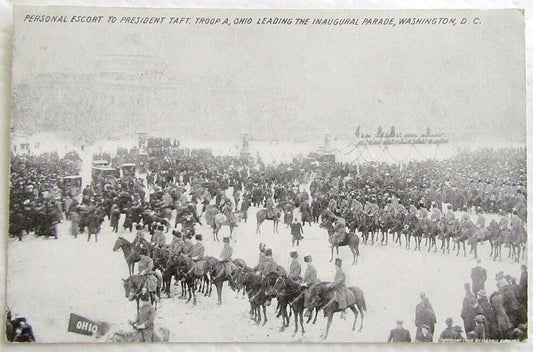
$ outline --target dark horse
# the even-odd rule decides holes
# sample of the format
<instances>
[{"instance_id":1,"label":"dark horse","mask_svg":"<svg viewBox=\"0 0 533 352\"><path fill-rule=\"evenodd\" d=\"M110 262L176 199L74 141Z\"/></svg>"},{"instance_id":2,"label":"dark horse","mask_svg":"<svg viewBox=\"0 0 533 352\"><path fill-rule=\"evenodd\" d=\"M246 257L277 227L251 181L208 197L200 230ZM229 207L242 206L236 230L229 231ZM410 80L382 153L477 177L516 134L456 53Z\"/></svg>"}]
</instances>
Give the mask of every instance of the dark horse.
<instances>
[{"instance_id":1,"label":"dark horse","mask_svg":"<svg viewBox=\"0 0 533 352\"><path fill-rule=\"evenodd\" d=\"M283 316L283 324L279 331L283 331L289 324L289 317L287 316L286 307L289 303L295 314L295 326L294 335L298 332L298 321L300 321L302 336L305 332L303 323L304 305L304 299L298 299L303 289L301 284L293 281L286 276L280 276L275 283L274 288L276 292L276 296Z\"/></svg>"},{"instance_id":2,"label":"dark horse","mask_svg":"<svg viewBox=\"0 0 533 352\"><path fill-rule=\"evenodd\" d=\"M339 247L345 246L349 247L353 255L353 265L357 264L358 259L359 255L359 245L360 239L355 233L351 232L345 235L345 239L341 242L335 245L336 246L331 245L331 254L330 263L333 259L333 252L335 247L337 255L338 257L339 251ZM334 227L332 221L324 220L320 225L321 228L325 228L327 231L330 238L335 232Z\"/></svg>"},{"instance_id":3,"label":"dark horse","mask_svg":"<svg viewBox=\"0 0 533 352\"><path fill-rule=\"evenodd\" d=\"M130 275L127 279L123 279L123 285L125 292L125 296L130 300L135 299L137 304L137 313L139 310L139 302L142 291L146 284L145 279L140 275ZM157 309L157 303L160 298L161 286L161 279L158 275L154 275L157 279L156 291L148 291L152 305Z\"/></svg>"},{"instance_id":4,"label":"dark horse","mask_svg":"<svg viewBox=\"0 0 533 352\"><path fill-rule=\"evenodd\" d=\"M267 209L261 209L257 211L256 216L257 223L256 234L261 234L260 225L266 220L272 220L273 222L273 229L274 233L278 233L278 227L283 210L281 206L277 205L274 209L275 213L273 217L268 217L268 214Z\"/></svg>"},{"instance_id":5,"label":"dark horse","mask_svg":"<svg viewBox=\"0 0 533 352\"><path fill-rule=\"evenodd\" d=\"M206 279L208 280L207 276L205 272L201 275L196 275L194 270L190 275L189 272L193 267L194 264L192 259L187 256L181 253L177 259L177 269L178 273L184 280L186 284L189 297L187 303L191 302L191 298L193 298L193 304L197 304L196 295L196 280Z\"/></svg>"},{"instance_id":6,"label":"dark horse","mask_svg":"<svg viewBox=\"0 0 533 352\"><path fill-rule=\"evenodd\" d=\"M118 237L113 247L113 251L117 251L118 249L122 249L127 265L128 265L129 275L132 275L134 272L135 263L140 261L140 253L133 249L133 245L126 239L122 237Z\"/></svg>"},{"instance_id":7,"label":"dark horse","mask_svg":"<svg viewBox=\"0 0 533 352\"><path fill-rule=\"evenodd\" d=\"M328 305L326 304L334 297L335 293L327 287L329 283L327 282L322 282L311 286L311 307L321 307L324 309L324 313L327 318L326 330L323 336L323 340L327 339L332 320L334 313L341 311L338 306L338 302ZM355 302L347 307L354 313L354 321L352 327L352 331L355 330L358 311L361 315L361 325L359 331L363 329L364 312L366 312L366 304L362 290L359 288L354 286L346 288L354 294L355 298Z\"/></svg>"},{"instance_id":8,"label":"dark horse","mask_svg":"<svg viewBox=\"0 0 533 352\"><path fill-rule=\"evenodd\" d=\"M246 270L240 275L239 280L239 285L244 287L249 298L250 306L250 315L251 319L255 321L258 326L261 322L261 307L263 311L264 320L263 325L265 325L267 321L266 310L266 306L267 296L264 289L264 285L262 280L260 276L256 275L252 270Z\"/></svg>"},{"instance_id":9,"label":"dark horse","mask_svg":"<svg viewBox=\"0 0 533 352\"><path fill-rule=\"evenodd\" d=\"M206 295L210 296L211 294L213 283L215 286L217 291L218 305L221 305L222 301L221 302L223 284L226 280L232 289L234 286L233 276L235 275L237 267L232 263L232 276L230 277L225 275L218 279L216 279L221 272L225 269L222 263L217 259L213 257L205 257L207 265L207 269L211 278L210 283Z\"/></svg>"}]
</instances>

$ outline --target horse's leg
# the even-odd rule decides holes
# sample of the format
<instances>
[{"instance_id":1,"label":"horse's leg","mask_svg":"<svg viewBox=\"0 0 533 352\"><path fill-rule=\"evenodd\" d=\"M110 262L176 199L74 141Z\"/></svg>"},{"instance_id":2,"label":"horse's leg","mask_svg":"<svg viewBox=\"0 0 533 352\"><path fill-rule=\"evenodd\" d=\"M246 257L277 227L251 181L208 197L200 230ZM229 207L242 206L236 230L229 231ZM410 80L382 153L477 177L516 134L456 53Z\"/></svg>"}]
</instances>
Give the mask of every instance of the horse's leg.
<instances>
[{"instance_id":1,"label":"horse's leg","mask_svg":"<svg viewBox=\"0 0 533 352\"><path fill-rule=\"evenodd\" d=\"M267 321L266 306L263 304L261 305L263 309L263 325L262 323L263 327L265 325Z\"/></svg>"},{"instance_id":2,"label":"horse's leg","mask_svg":"<svg viewBox=\"0 0 533 352\"><path fill-rule=\"evenodd\" d=\"M350 249L353 255L353 260L352 265L355 265L356 263L356 254L355 249L351 246L349 246Z\"/></svg>"},{"instance_id":3,"label":"horse's leg","mask_svg":"<svg viewBox=\"0 0 533 352\"><path fill-rule=\"evenodd\" d=\"M332 320L333 312L330 311L328 314L327 319L327 323L325 333L322 339L325 340L327 339Z\"/></svg>"},{"instance_id":4,"label":"horse's leg","mask_svg":"<svg viewBox=\"0 0 533 352\"><path fill-rule=\"evenodd\" d=\"M297 309L293 307L294 311L295 328L294 331L293 336L297 333L298 329L298 323L299 313L295 310ZM303 324L302 327L303 329Z\"/></svg>"},{"instance_id":5,"label":"horse's leg","mask_svg":"<svg viewBox=\"0 0 533 352\"><path fill-rule=\"evenodd\" d=\"M300 312L296 315L299 315L300 323L302 334L302 336L305 332L303 321L303 304L302 302L302 306L298 308L298 312Z\"/></svg>"},{"instance_id":6,"label":"horse's leg","mask_svg":"<svg viewBox=\"0 0 533 352\"><path fill-rule=\"evenodd\" d=\"M222 292L223 282L219 282L215 283L215 284L217 292L218 302L218 303L216 304L221 305L221 296Z\"/></svg>"},{"instance_id":7,"label":"horse's leg","mask_svg":"<svg viewBox=\"0 0 533 352\"><path fill-rule=\"evenodd\" d=\"M354 314L354 319L352 327L352 331L354 331L356 326L356 322L358 315L357 308L356 310L355 305L351 305L353 306L349 306L349 307L352 311Z\"/></svg>"},{"instance_id":8,"label":"horse's leg","mask_svg":"<svg viewBox=\"0 0 533 352\"><path fill-rule=\"evenodd\" d=\"M315 308L315 314L314 319L312 323L313 324L315 324L317 319L319 310L318 308L319 307ZM311 313L312 315L312 310Z\"/></svg>"},{"instance_id":9,"label":"horse's leg","mask_svg":"<svg viewBox=\"0 0 533 352\"><path fill-rule=\"evenodd\" d=\"M193 285L192 291L193 297L193 305L196 305L197 304L196 293L196 285Z\"/></svg>"},{"instance_id":10,"label":"horse's leg","mask_svg":"<svg viewBox=\"0 0 533 352\"><path fill-rule=\"evenodd\" d=\"M330 262L332 262L333 258L333 249L334 251L333 246L331 246L331 255Z\"/></svg>"}]
</instances>

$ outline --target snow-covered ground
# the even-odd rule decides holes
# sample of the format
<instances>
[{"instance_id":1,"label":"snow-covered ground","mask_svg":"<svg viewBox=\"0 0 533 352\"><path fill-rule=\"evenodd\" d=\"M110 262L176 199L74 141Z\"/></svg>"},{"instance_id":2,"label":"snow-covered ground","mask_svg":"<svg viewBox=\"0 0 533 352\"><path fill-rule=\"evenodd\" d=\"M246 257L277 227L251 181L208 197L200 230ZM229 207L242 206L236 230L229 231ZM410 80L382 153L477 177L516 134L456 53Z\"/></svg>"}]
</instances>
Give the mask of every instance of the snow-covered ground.
<instances>
[{"instance_id":1,"label":"snow-covered ground","mask_svg":"<svg viewBox=\"0 0 533 352\"><path fill-rule=\"evenodd\" d=\"M33 326L38 342L94 342L103 340L67 332L69 316L71 312L96 320L110 322L113 330L128 329L127 321L135 315L135 303L126 300L121 279L127 277L128 271L122 252L113 252L112 247L119 234L131 241L135 235L128 233L113 234L106 220L97 243L93 239L88 244L86 234L74 239L69 234L69 222L64 221L59 228L59 239L45 239L26 236L21 243L10 238L8 247L7 305L15 315L26 316ZM347 342L384 342L397 319L402 319L414 338L414 317L420 291L425 291L433 306L437 317L436 336L444 329L444 320L451 316L458 325L463 325L460 316L464 283L470 282L470 269L476 264L471 256L467 256L407 250L389 242L389 246L360 246L361 255L358 265L351 267L351 254L346 247L340 249L340 256L343 260L348 286L357 285L364 291L368 308L362 332L351 331L353 315L349 311L345 322L335 315L328 341ZM225 342L247 341L264 342L319 341L325 327L325 320L321 313L316 325L307 325L305 335L292 335L294 323L282 333L278 331L282 320L275 318L275 303L267 308L268 321L265 326L255 325L248 316L249 306L247 299L238 298L225 284L223 291L223 304L217 307L214 287L212 297L199 296L196 307L176 297L162 299L156 318L156 325L169 328L172 342ZM265 242L273 251L275 260L288 269L291 246L290 231L281 223L279 234L273 234L271 221L262 225L262 235L255 235L255 208L250 208L248 224L241 223L235 231L233 240L234 258L243 258L250 266L257 263L259 242ZM299 248L300 258L308 254L312 255L321 280L332 280L335 268L329 261L330 255L326 231L314 225L305 227L304 239ZM493 262L489 257L490 245L486 243L480 246L479 253L488 272L487 291L489 295L496 289L494 275L501 270L518 278L521 266L506 258L506 248L501 262ZM203 233L206 255L218 256L223 242L213 242L210 229L205 226L198 231ZM220 238L230 232L226 227L221 230ZM177 295L178 287L173 285L173 295ZM166 243L172 240L169 232Z\"/></svg>"}]
</instances>

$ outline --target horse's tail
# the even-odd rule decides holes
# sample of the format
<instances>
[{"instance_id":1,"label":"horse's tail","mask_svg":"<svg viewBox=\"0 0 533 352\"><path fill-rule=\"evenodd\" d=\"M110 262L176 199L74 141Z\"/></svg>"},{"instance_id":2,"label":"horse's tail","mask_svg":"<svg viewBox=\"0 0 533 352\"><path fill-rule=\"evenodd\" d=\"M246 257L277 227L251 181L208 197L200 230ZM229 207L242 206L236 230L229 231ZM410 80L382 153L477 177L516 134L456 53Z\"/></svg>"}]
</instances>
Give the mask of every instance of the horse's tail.
<instances>
[{"instance_id":1,"label":"horse's tail","mask_svg":"<svg viewBox=\"0 0 533 352\"><path fill-rule=\"evenodd\" d=\"M361 290L361 295L360 299L361 307L364 312L368 311L367 310L366 300L365 300L363 292Z\"/></svg>"},{"instance_id":2,"label":"horse's tail","mask_svg":"<svg viewBox=\"0 0 533 352\"><path fill-rule=\"evenodd\" d=\"M365 312L367 311L366 300L365 300L363 291L358 287L353 286L353 287L348 288L351 290L355 297L356 305L363 311L361 312Z\"/></svg>"}]
</instances>

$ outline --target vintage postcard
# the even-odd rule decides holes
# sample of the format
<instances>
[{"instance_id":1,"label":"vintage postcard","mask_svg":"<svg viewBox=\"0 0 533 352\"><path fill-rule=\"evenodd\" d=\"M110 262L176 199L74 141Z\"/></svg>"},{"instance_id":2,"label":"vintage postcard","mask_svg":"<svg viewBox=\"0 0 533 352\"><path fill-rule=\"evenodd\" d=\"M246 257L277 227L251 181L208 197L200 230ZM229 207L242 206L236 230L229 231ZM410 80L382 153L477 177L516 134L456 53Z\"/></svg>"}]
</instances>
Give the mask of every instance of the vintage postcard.
<instances>
[{"instance_id":1,"label":"vintage postcard","mask_svg":"<svg viewBox=\"0 0 533 352\"><path fill-rule=\"evenodd\" d=\"M107 8L87 7L19 7L14 8L9 224L7 254L6 341L15 342L58 343L169 342L301 342L480 343L527 340L527 175L524 11L520 9L490 10L298 10Z\"/></svg>"}]
</instances>

